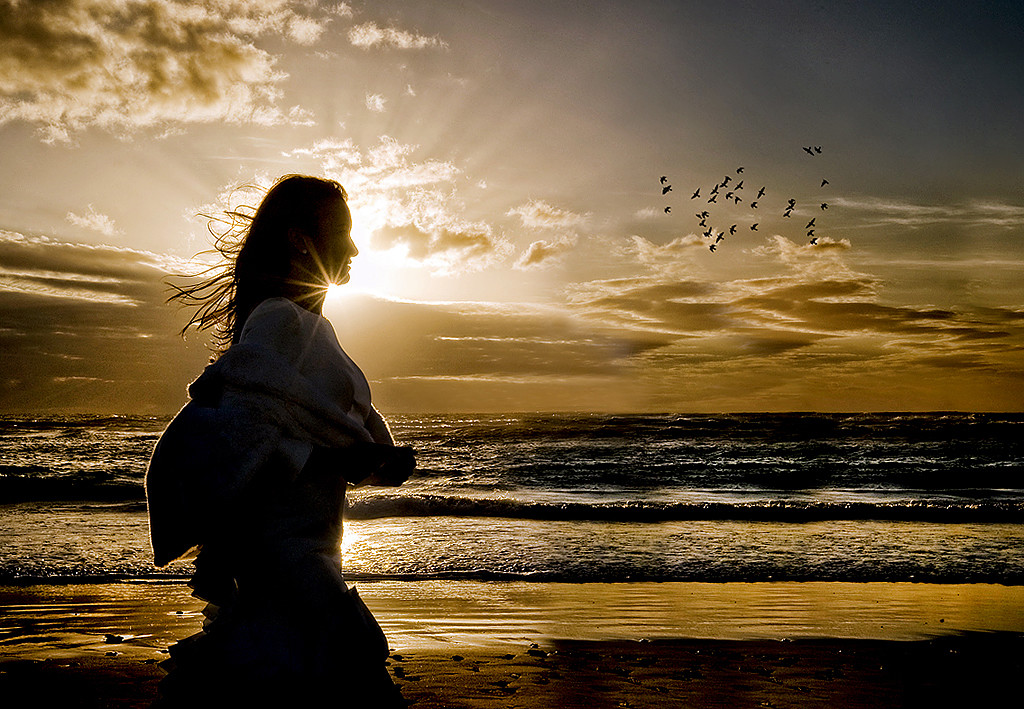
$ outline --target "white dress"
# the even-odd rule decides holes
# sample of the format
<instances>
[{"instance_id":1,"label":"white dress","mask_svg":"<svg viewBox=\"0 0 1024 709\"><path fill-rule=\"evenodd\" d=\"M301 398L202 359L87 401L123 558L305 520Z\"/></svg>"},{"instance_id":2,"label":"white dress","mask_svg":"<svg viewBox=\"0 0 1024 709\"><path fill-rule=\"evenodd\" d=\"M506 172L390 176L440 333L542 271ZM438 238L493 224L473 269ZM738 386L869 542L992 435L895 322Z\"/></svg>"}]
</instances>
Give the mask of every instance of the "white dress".
<instances>
[{"instance_id":1,"label":"white dress","mask_svg":"<svg viewBox=\"0 0 1024 709\"><path fill-rule=\"evenodd\" d=\"M368 382L341 347L329 322L283 297L263 301L246 320L240 339L190 386L191 401L172 421L155 448L146 481L154 556L158 566L196 552L193 594L206 601L204 630L172 646L161 691L165 705L193 706L247 698L262 703L270 697L328 699L336 706L402 706L384 665L389 650L382 632L356 593L345 584L341 568L342 513L347 482L359 482L369 471L357 467L357 457L331 456L331 466L313 454L314 448L344 449L368 443L394 445L386 424L371 404Z\"/></svg>"}]
</instances>

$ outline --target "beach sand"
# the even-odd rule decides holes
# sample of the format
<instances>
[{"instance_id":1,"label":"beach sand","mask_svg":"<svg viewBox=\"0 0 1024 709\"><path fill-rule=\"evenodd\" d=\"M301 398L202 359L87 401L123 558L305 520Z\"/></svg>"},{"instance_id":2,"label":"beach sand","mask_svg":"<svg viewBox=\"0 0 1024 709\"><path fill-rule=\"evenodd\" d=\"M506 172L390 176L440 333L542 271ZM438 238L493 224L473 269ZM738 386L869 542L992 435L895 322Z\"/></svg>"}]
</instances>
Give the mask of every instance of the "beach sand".
<instances>
[{"instance_id":1,"label":"beach sand","mask_svg":"<svg viewBox=\"0 0 1024 709\"><path fill-rule=\"evenodd\" d=\"M861 584L711 584L671 583L601 584L489 583L458 581L375 581L357 585L384 628L393 650L389 669L414 707L818 707L995 706L1001 697L1016 696L1024 662L1024 588L992 585ZM200 604L182 583L136 583L45 585L0 588L0 698L21 700L34 706L136 707L154 700L167 645L198 630Z\"/></svg>"}]
</instances>

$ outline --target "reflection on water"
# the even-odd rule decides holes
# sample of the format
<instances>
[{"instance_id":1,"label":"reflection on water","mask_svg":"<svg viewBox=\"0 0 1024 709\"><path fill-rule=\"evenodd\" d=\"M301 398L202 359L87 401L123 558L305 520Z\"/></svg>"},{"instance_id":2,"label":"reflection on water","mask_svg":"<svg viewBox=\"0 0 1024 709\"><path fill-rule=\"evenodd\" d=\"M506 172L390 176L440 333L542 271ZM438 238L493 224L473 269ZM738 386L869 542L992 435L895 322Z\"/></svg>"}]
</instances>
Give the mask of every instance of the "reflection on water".
<instances>
[{"instance_id":1,"label":"reflection on water","mask_svg":"<svg viewBox=\"0 0 1024 709\"><path fill-rule=\"evenodd\" d=\"M988 584L944 585L902 583L560 583L429 580L425 581L365 581L358 584L359 591L386 633L392 647L413 650L516 645L545 640L627 640L670 638L751 639L844 638L910 640L971 631L1024 633L1024 587ZM0 643L6 657L27 659L115 651L143 658L162 658L161 649L198 629L200 602L190 596L190 589L181 582L138 582L128 583L0 587ZM115 644L105 637L110 633L122 636Z\"/></svg>"},{"instance_id":2,"label":"reflection on water","mask_svg":"<svg viewBox=\"0 0 1024 709\"><path fill-rule=\"evenodd\" d=\"M461 582L441 581L399 582L382 581L360 585L361 592L393 643L407 648L455 644L522 644L523 640L535 638L593 640L678 638L753 639L812 638L816 637L911 640L964 631L1024 631L1024 588L985 584L947 585L896 583L659 583L603 584Z\"/></svg>"}]
</instances>

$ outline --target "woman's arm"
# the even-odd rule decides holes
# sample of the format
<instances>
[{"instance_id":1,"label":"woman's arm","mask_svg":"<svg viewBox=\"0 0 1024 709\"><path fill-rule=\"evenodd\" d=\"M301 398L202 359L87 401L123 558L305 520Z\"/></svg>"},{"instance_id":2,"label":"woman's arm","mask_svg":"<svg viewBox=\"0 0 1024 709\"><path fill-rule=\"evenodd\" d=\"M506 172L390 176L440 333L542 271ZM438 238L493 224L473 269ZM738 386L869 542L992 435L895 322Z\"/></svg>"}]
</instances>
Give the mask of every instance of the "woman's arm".
<instances>
[{"instance_id":1,"label":"woman's arm","mask_svg":"<svg viewBox=\"0 0 1024 709\"><path fill-rule=\"evenodd\" d=\"M378 411L374 407L370 406L366 419L365 425L374 442L380 444L394 446L394 439L386 422Z\"/></svg>"},{"instance_id":2,"label":"woman's arm","mask_svg":"<svg viewBox=\"0 0 1024 709\"><path fill-rule=\"evenodd\" d=\"M399 486L411 475L416 466L415 457L412 448L370 443L357 442L342 448L315 447L307 463L307 468L318 468L339 474L349 483L353 485Z\"/></svg>"}]
</instances>

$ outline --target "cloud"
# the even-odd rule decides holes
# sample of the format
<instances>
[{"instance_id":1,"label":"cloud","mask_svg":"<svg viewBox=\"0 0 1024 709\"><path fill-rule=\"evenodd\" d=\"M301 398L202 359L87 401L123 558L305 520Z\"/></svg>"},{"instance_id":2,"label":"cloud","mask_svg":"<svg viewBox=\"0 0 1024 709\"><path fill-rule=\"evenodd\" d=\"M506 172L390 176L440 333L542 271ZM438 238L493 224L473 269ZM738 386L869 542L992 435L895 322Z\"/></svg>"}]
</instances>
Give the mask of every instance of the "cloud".
<instances>
[{"instance_id":1,"label":"cloud","mask_svg":"<svg viewBox=\"0 0 1024 709\"><path fill-rule=\"evenodd\" d=\"M87 215L81 216L73 212L68 212L65 219L70 223L76 226L94 231L109 237L114 235L123 233L109 216L96 212L93 205L89 204Z\"/></svg>"},{"instance_id":2,"label":"cloud","mask_svg":"<svg viewBox=\"0 0 1024 709\"><path fill-rule=\"evenodd\" d=\"M349 40L353 46L363 49L381 48L385 49L414 50L434 48L447 49L448 45L437 36L429 37L391 27L383 28L372 22L367 22L350 28L348 35Z\"/></svg>"},{"instance_id":3,"label":"cloud","mask_svg":"<svg viewBox=\"0 0 1024 709\"><path fill-rule=\"evenodd\" d=\"M309 113L298 107L282 108L280 85L287 76L277 68L277 57L254 45L254 40L268 35L283 36L303 46L317 42L330 18L313 6L284 0L256 0L249 2L150 0L51 0L47 2L16 2L5 0L0 15L0 126L13 120L36 124L47 142L69 141L73 134L94 125L119 134L146 128L167 128L189 123L218 122L265 125L309 123Z\"/></svg>"},{"instance_id":4,"label":"cloud","mask_svg":"<svg viewBox=\"0 0 1024 709\"><path fill-rule=\"evenodd\" d=\"M376 93L367 93L365 97L365 105L367 109L373 112L382 113L386 111L386 106L387 100L383 95Z\"/></svg>"},{"instance_id":5,"label":"cloud","mask_svg":"<svg viewBox=\"0 0 1024 709\"><path fill-rule=\"evenodd\" d=\"M533 229L562 229L577 228L585 225L590 215L577 213L555 207L543 200L532 200L507 212L507 216L519 216L524 226Z\"/></svg>"},{"instance_id":6,"label":"cloud","mask_svg":"<svg viewBox=\"0 0 1024 709\"><path fill-rule=\"evenodd\" d=\"M575 235L552 240L539 240L531 243L516 262L513 267L522 270L548 266L558 261L574 247L577 241Z\"/></svg>"}]
</instances>

